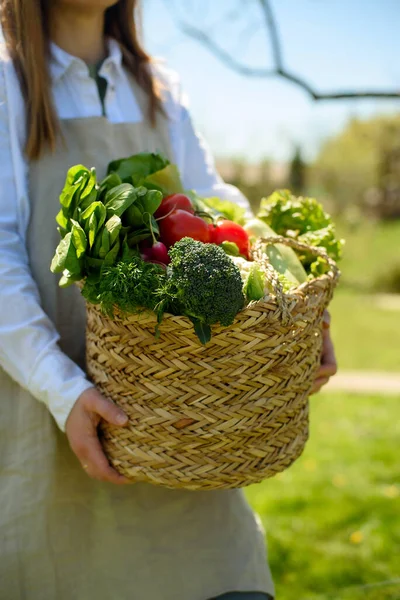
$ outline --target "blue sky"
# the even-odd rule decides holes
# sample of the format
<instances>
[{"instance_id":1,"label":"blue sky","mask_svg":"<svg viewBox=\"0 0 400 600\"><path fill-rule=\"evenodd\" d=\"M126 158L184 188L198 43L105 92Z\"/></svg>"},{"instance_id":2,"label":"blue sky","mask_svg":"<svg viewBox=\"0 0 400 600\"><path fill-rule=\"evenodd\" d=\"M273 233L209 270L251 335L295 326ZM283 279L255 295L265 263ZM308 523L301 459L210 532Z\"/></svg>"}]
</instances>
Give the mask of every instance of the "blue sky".
<instances>
[{"instance_id":1,"label":"blue sky","mask_svg":"<svg viewBox=\"0 0 400 600\"><path fill-rule=\"evenodd\" d=\"M179 15L195 25L209 27L217 24L213 30L220 44L231 51L247 65L269 67L271 54L261 27L256 27L260 20L256 0L144 0L144 30L147 49L154 55L164 57L170 67L179 72L185 90L189 96L193 118L217 156L239 156L251 161L266 157L281 160L290 155L295 144L300 144L308 157L314 155L325 138L339 130L352 115L366 116L379 113L400 111L400 100L327 101L315 103L301 90L279 79L250 79L233 72L196 42L181 34L173 17L172 6ZM400 88L400 0L273 0L273 6L283 42L285 65L303 77L321 91L370 88L393 89ZM237 18L231 22L222 20L227 11L233 11ZM250 27L253 35L248 43Z\"/></svg>"}]
</instances>

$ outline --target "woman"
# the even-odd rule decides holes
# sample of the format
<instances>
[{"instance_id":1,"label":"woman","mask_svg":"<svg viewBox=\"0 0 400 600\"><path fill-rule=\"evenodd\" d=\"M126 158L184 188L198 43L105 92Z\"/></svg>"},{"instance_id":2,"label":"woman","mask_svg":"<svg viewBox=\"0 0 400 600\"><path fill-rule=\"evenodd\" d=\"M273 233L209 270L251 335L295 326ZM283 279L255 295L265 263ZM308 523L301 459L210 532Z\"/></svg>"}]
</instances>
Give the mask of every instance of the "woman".
<instances>
[{"instance_id":1,"label":"woman","mask_svg":"<svg viewBox=\"0 0 400 600\"><path fill-rule=\"evenodd\" d=\"M201 193L225 196L247 207L247 201L236 189L221 182L205 146L194 131L176 77L153 65L138 43L134 19L136 0L0 0L2 35L0 43L0 303L0 478L1 527L0 598L10 600L126 600L204 600L221 596L226 599L255 600L273 597L273 587L266 561L263 534L241 491L196 492L174 491L144 484L129 485L108 465L96 435L100 417L124 427L126 416L92 387L84 372L84 305L77 289L59 290L48 265L59 237L54 226L59 193L69 166L79 163L95 167L102 177L109 160L141 151L161 151L179 166L185 186ZM326 332L325 360L315 389L320 387L334 370L334 358L329 336Z\"/></svg>"}]
</instances>

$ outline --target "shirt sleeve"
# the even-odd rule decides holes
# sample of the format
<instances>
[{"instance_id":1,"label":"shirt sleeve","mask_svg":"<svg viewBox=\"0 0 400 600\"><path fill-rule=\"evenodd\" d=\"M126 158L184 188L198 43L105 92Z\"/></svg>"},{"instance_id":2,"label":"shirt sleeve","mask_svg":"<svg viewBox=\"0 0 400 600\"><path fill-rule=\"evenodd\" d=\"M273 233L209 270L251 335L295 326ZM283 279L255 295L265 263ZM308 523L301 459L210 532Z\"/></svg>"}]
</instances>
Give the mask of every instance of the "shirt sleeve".
<instances>
[{"instance_id":1,"label":"shirt sleeve","mask_svg":"<svg viewBox=\"0 0 400 600\"><path fill-rule=\"evenodd\" d=\"M41 308L39 292L31 274L21 219L23 199L19 190L26 188L26 181L23 187L20 177L27 177L27 166L22 157L21 145L17 131L20 123L24 121L24 114L20 114L12 96L14 80L10 75L10 63L0 58L0 307L0 367L37 399L47 405L62 431L70 411L80 394L92 385L86 378L82 370L61 351L58 345L59 336L53 324Z\"/></svg>"},{"instance_id":2,"label":"shirt sleeve","mask_svg":"<svg viewBox=\"0 0 400 600\"><path fill-rule=\"evenodd\" d=\"M175 161L181 174L183 184L186 189L193 189L202 197L217 196L235 203L244 208L249 218L253 217L249 201L239 189L223 180L217 171L214 159L209 147L201 134L197 131L189 111L189 103L186 95L182 90L179 78L174 72L167 69L159 69L164 87L168 89L168 94L165 101L166 112L170 122L170 135Z\"/></svg>"}]
</instances>

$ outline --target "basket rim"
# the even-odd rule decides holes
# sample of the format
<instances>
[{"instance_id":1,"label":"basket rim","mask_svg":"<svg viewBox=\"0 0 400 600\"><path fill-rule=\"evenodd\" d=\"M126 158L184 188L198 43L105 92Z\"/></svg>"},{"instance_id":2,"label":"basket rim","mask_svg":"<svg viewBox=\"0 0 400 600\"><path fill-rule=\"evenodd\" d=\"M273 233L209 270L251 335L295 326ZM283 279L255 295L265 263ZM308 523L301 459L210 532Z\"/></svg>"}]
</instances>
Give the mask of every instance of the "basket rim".
<instances>
[{"instance_id":1,"label":"basket rim","mask_svg":"<svg viewBox=\"0 0 400 600\"><path fill-rule=\"evenodd\" d=\"M285 293L288 298L292 300L299 300L319 284L324 284L322 288L317 289L316 294L324 296L335 288L339 278L340 272L336 273L330 270L329 272L311 280L305 282ZM115 317L113 319L101 311L99 304L90 303L86 301L86 306L87 310L92 310L99 314L104 319L118 320L123 322L140 320L143 316L147 319L151 318L156 323L157 317L155 313L149 309L144 308L139 310L135 313L124 315L118 314L118 308L115 309ZM269 305L276 302L276 298L274 294L263 296L261 300L249 302L235 317L234 325L238 317L245 314L247 310L257 310L257 308L261 308L265 305ZM163 316L163 322L166 320L184 320L191 324L189 318L184 315L174 315L166 311ZM79 281L77 286L82 289L82 281ZM222 327L218 323L212 327ZM228 329L224 326L223 329Z\"/></svg>"}]
</instances>

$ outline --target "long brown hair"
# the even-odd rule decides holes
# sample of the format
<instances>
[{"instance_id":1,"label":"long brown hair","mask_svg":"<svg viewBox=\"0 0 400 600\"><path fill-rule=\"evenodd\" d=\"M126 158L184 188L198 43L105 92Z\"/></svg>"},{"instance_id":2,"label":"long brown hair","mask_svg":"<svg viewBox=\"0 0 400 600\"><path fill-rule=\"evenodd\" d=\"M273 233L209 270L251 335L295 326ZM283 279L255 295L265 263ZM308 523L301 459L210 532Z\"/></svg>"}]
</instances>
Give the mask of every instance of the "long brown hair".
<instances>
[{"instance_id":1,"label":"long brown hair","mask_svg":"<svg viewBox=\"0 0 400 600\"><path fill-rule=\"evenodd\" d=\"M52 100L49 67L50 44L49 25L50 0L0 0L0 8L1 24L8 51L13 61L20 83L25 101L27 117L27 130L26 155L32 160L39 158L46 147L54 150L60 130L57 116ZM140 86L147 94L149 102L149 118L154 125L157 111L162 107L156 84L152 76L150 66L151 58L140 45L137 23L137 15L139 0L119 0L119 2L108 9L105 16L105 35L112 37L118 41L122 49L124 65L133 75Z\"/></svg>"}]
</instances>

